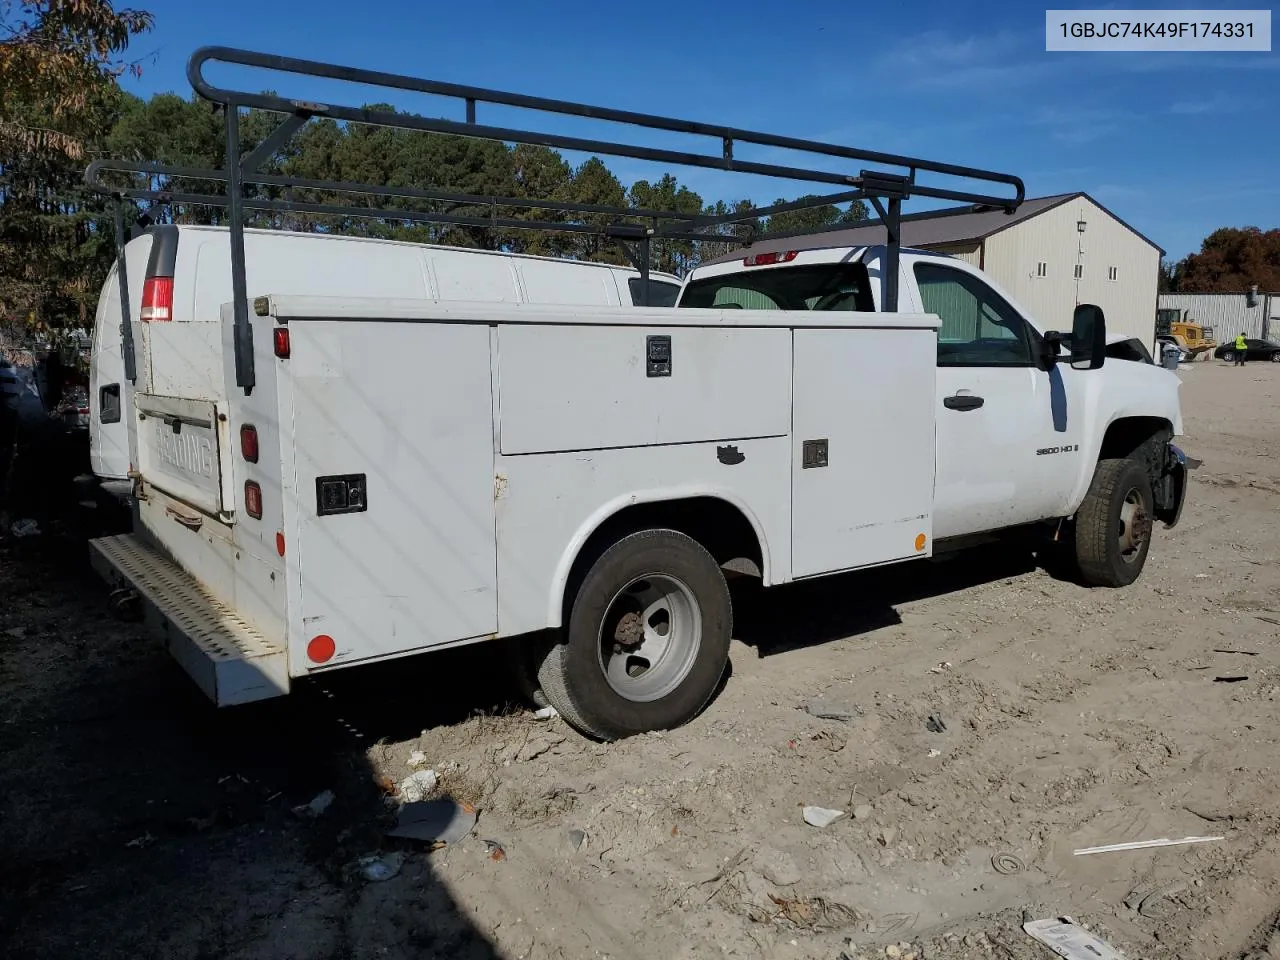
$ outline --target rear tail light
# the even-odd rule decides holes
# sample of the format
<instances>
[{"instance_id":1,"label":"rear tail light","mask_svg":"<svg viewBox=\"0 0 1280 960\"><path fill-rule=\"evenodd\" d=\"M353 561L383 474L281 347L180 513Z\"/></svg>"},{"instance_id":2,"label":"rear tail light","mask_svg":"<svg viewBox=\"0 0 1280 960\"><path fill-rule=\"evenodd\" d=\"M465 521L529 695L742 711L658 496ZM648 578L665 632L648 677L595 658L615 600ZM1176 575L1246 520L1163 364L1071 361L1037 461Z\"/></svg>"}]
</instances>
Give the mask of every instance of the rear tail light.
<instances>
[{"instance_id":1,"label":"rear tail light","mask_svg":"<svg viewBox=\"0 0 1280 960\"><path fill-rule=\"evenodd\" d=\"M263 511L262 502L262 493L259 484L253 481L246 481L245 486L245 510L252 519L261 519Z\"/></svg>"},{"instance_id":2,"label":"rear tail light","mask_svg":"<svg viewBox=\"0 0 1280 960\"><path fill-rule=\"evenodd\" d=\"M275 356L282 359L288 359L290 355L291 349L289 329L287 327L279 326L273 329L273 344Z\"/></svg>"},{"instance_id":3,"label":"rear tail light","mask_svg":"<svg viewBox=\"0 0 1280 960\"><path fill-rule=\"evenodd\" d=\"M240 440L243 459L249 463L257 463L259 459L259 448L258 435L255 427L251 425L243 425L240 429Z\"/></svg>"},{"instance_id":4,"label":"rear tail light","mask_svg":"<svg viewBox=\"0 0 1280 960\"><path fill-rule=\"evenodd\" d=\"M167 322L172 320L174 281L172 277L150 277L145 280L140 316L143 322Z\"/></svg>"},{"instance_id":5,"label":"rear tail light","mask_svg":"<svg viewBox=\"0 0 1280 960\"><path fill-rule=\"evenodd\" d=\"M762 253L746 257L743 262L745 266L761 266L792 262L797 256L799 251L791 251Z\"/></svg>"}]
</instances>

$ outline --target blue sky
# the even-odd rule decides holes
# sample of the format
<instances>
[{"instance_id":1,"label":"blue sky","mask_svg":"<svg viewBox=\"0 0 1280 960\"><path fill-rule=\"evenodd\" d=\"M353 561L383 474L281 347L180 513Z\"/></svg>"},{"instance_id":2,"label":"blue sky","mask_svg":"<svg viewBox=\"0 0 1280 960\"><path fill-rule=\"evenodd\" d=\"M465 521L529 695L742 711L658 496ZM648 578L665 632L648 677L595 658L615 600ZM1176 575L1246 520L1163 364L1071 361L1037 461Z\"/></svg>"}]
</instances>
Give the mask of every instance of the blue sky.
<instances>
[{"instance_id":1,"label":"blue sky","mask_svg":"<svg viewBox=\"0 0 1280 960\"><path fill-rule=\"evenodd\" d=\"M140 96L168 90L189 94L185 62L198 45L223 44L447 81L656 113L1017 173L1026 181L1029 197L1084 189L1175 257L1197 250L1204 235L1220 226L1280 227L1280 53L1045 53L1044 6L1021 3L921 2L891 5L812 0L791 4L758 0L680 5L515 2L431 3L391 0L369 3L223 0L213 8L183 0L137 0L156 15L157 30L136 40L130 56L144 56L142 77L125 81ZM212 66L209 80L242 89L272 88L289 97L355 103L383 100L421 113L463 119L457 104ZM706 200L750 198L762 203L812 190L793 184L704 170L672 170ZM541 128L607 139L623 131L574 119L542 121ZM624 183L664 172L646 162L605 158ZM647 143L716 153L719 144L640 133ZM528 115L480 106L480 122L519 125ZM776 150L738 156L784 163L795 159Z\"/></svg>"}]
</instances>

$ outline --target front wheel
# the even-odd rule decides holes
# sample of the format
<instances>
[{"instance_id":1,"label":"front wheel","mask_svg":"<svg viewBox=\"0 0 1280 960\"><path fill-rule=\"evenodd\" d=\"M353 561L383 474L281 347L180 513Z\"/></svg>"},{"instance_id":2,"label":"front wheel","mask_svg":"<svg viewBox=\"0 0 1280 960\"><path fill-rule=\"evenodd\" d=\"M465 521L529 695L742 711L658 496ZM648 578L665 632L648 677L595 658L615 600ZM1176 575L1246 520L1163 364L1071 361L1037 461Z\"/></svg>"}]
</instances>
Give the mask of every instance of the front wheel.
<instances>
[{"instance_id":1,"label":"front wheel","mask_svg":"<svg viewBox=\"0 0 1280 960\"><path fill-rule=\"evenodd\" d=\"M713 696L726 667L732 626L731 601L724 575L714 559L698 542L674 530L656 529L636 532L616 542L591 566L575 595L564 640L550 650L537 673L543 692L562 717L587 734L608 740L679 726L693 718Z\"/></svg>"},{"instance_id":2,"label":"front wheel","mask_svg":"<svg viewBox=\"0 0 1280 960\"><path fill-rule=\"evenodd\" d=\"M1089 491L1077 512L1074 531L1076 560L1084 583L1093 586L1120 587L1133 583L1141 573L1149 551L1154 515L1154 501L1149 477L1143 465L1131 459L1105 459L1098 462Z\"/></svg>"},{"instance_id":3,"label":"front wheel","mask_svg":"<svg viewBox=\"0 0 1280 960\"><path fill-rule=\"evenodd\" d=\"M1222 354L1222 359L1227 362L1230 363L1234 362L1236 358L1235 353L1231 351L1227 351Z\"/></svg>"},{"instance_id":4,"label":"front wheel","mask_svg":"<svg viewBox=\"0 0 1280 960\"><path fill-rule=\"evenodd\" d=\"M1280 363L1280 351L1272 353L1269 358L1271 362L1275 362Z\"/></svg>"}]
</instances>

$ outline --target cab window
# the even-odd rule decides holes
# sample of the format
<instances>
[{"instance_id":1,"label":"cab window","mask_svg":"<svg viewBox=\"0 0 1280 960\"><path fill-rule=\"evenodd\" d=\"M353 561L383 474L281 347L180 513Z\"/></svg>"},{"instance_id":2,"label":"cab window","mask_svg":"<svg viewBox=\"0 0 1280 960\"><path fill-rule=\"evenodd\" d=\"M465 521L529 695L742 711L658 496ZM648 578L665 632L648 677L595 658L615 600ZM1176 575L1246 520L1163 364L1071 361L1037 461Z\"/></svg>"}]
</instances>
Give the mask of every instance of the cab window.
<instances>
[{"instance_id":1,"label":"cab window","mask_svg":"<svg viewBox=\"0 0 1280 960\"><path fill-rule=\"evenodd\" d=\"M943 366L1027 366L1033 364L1032 333L1023 318L998 294L974 275L947 266L920 262L913 267L924 311L938 315L941 321L938 340L938 365Z\"/></svg>"},{"instance_id":2,"label":"cab window","mask_svg":"<svg viewBox=\"0 0 1280 960\"><path fill-rule=\"evenodd\" d=\"M870 312L874 310L866 268L862 263L829 263L767 268L728 273L692 280L686 286L679 305L684 308L716 308L768 310L855 311Z\"/></svg>"}]
</instances>

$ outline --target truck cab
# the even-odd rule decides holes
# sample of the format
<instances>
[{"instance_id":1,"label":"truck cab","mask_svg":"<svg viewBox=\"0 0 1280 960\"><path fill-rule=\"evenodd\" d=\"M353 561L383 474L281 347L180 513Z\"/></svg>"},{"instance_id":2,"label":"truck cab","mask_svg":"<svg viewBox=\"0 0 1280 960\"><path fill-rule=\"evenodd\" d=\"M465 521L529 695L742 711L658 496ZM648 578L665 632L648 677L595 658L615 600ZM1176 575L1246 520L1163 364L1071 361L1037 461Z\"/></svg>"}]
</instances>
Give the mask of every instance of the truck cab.
<instances>
[{"instance_id":1,"label":"truck cab","mask_svg":"<svg viewBox=\"0 0 1280 960\"><path fill-rule=\"evenodd\" d=\"M1007 293L973 265L935 252L903 247L899 257L899 310L939 316L936 380L936 457L934 536L939 542L1074 516L1089 495L1099 461L1116 459L1142 461L1151 485L1155 518L1172 524L1177 518L1185 482L1169 440L1182 432L1178 377L1153 365L1072 362L1071 332L1046 331ZM678 306L740 309L881 310L886 247L821 247L821 235L767 241L698 268L686 280ZM1111 567L1112 579L1131 582L1141 568L1151 516L1136 516L1122 553L1128 561Z\"/></svg>"}]
</instances>

